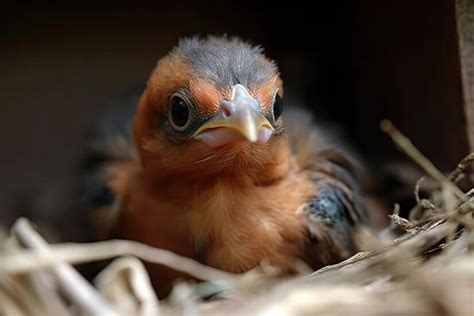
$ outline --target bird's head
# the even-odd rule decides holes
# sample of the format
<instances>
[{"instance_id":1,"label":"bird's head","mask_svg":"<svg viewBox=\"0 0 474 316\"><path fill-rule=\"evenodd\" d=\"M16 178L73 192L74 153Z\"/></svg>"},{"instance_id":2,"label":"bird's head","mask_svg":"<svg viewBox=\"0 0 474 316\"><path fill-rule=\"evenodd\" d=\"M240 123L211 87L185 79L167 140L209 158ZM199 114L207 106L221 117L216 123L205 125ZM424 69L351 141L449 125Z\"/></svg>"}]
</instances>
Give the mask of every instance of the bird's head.
<instances>
[{"instance_id":1,"label":"bird's head","mask_svg":"<svg viewBox=\"0 0 474 316\"><path fill-rule=\"evenodd\" d=\"M210 37L205 39L195 38L182 40L169 54L160 60L148 80L147 87L141 97L134 123L134 135L140 157L147 174L154 176L207 175L233 171L255 173L278 164L288 154L287 141L283 134L282 117L282 84L276 64L264 56L260 47L250 45L235 38L231 39L224 37Z\"/></svg>"}]
</instances>

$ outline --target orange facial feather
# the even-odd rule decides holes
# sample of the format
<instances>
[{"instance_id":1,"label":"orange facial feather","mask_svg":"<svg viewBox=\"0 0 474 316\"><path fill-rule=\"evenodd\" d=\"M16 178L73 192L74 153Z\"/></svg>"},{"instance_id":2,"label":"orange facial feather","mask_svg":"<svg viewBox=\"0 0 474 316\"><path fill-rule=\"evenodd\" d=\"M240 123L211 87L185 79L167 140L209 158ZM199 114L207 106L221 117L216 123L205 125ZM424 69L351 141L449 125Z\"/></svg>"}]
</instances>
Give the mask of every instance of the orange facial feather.
<instances>
[{"instance_id":1,"label":"orange facial feather","mask_svg":"<svg viewBox=\"0 0 474 316\"><path fill-rule=\"evenodd\" d=\"M190 81L189 86L191 94L201 110L208 115L216 114L220 108L220 101L222 100L223 96L222 92L217 89L214 84L205 79L199 78L195 78Z\"/></svg>"},{"instance_id":2,"label":"orange facial feather","mask_svg":"<svg viewBox=\"0 0 474 316\"><path fill-rule=\"evenodd\" d=\"M282 87L281 80L277 74L274 77L268 80L260 86L257 87L252 90L252 93L260 102L261 107L263 111L268 111L273 104L275 93L278 91L282 97Z\"/></svg>"}]
</instances>

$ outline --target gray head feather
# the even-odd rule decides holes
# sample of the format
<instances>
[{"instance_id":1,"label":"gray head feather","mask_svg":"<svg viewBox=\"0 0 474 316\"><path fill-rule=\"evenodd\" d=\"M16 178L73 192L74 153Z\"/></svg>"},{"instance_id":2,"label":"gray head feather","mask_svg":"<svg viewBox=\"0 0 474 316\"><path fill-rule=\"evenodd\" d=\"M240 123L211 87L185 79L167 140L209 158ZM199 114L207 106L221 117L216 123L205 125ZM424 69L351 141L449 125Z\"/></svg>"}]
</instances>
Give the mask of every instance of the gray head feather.
<instances>
[{"instance_id":1,"label":"gray head feather","mask_svg":"<svg viewBox=\"0 0 474 316\"><path fill-rule=\"evenodd\" d=\"M266 59L260 46L253 46L237 38L217 37L200 38L196 37L182 39L179 44L178 49L183 55L185 60L196 74L209 79L217 86L223 89L228 89L236 84L240 84L250 89L261 85L275 76L278 72L277 67L273 61Z\"/></svg>"}]
</instances>

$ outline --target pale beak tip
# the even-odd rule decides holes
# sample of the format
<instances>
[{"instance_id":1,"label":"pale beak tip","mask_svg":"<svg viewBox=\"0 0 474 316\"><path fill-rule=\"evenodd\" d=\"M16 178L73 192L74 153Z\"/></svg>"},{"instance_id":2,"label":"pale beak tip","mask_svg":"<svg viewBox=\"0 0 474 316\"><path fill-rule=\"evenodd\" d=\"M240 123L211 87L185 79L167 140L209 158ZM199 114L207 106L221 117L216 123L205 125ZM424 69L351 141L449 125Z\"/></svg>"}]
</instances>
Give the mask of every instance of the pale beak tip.
<instances>
[{"instance_id":1,"label":"pale beak tip","mask_svg":"<svg viewBox=\"0 0 474 316\"><path fill-rule=\"evenodd\" d=\"M258 139L258 136L255 134L251 134L253 135L248 135L247 138L248 141L252 143L256 143Z\"/></svg>"},{"instance_id":2,"label":"pale beak tip","mask_svg":"<svg viewBox=\"0 0 474 316\"><path fill-rule=\"evenodd\" d=\"M248 141L252 143L256 143L257 142L259 137L258 132L259 131L255 128L250 128L250 130L247 126L247 130L241 130L241 132L243 135L247 140Z\"/></svg>"}]
</instances>

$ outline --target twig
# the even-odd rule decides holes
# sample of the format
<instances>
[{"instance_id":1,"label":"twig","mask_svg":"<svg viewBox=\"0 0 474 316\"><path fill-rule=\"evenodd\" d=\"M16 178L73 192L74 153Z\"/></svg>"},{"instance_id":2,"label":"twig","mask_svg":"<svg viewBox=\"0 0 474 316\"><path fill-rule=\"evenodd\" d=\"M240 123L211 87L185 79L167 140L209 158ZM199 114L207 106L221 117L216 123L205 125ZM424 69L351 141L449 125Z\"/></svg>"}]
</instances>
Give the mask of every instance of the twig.
<instances>
[{"instance_id":1,"label":"twig","mask_svg":"<svg viewBox=\"0 0 474 316\"><path fill-rule=\"evenodd\" d=\"M68 310L64 302L58 294L48 278L49 277L46 271L35 271L27 276L32 289L36 294L41 304L45 311L45 315L71 315Z\"/></svg>"},{"instance_id":2,"label":"twig","mask_svg":"<svg viewBox=\"0 0 474 316\"><path fill-rule=\"evenodd\" d=\"M408 245L407 249L416 247L412 246L417 242L421 234L424 237L433 235L433 229L438 235L440 230L446 230L445 226L440 225L444 222L444 219L441 220L434 220L428 223L424 227L420 227L417 229L412 229L404 235L396 239L377 249L358 253L344 261L332 265L328 265L318 270L311 274L312 277L321 275L331 271L338 270L343 268L360 262L366 260L372 259L394 249L403 244Z\"/></svg>"},{"instance_id":3,"label":"twig","mask_svg":"<svg viewBox=\"0 0 474 316\"><path fill-rule=\"evenodd\" d=\"M474 153L471 153L463 159L458 165L455 170L451 172L448 178L452 181L456 182L458 178L461 174L466 174L467 170L467 169L470 165L474 163Z\"/></svg>"},{"instance_id":4,"label":"twig","mask_svg":"<svg viewBox=\"0 0 474 316\"><path fill-rule=\"evenodd\" d=\"M10 305L14 306L18 310L15 312L21 312L25 315L30 315L39 314L38 306L36 302L33 302L30 296L28 291L15 279L11 276L7 274L0 273L0 303L4 300L8 300ZM5 303L0 304L0 314L3 315L2 313L7 313L8 309L8 305L7 307Z\"/></svg>"},{"instance_id":5,"label":"twig","mask_svg":"<svg viewBox=\"0 0 474 316\"><path fill-rule=\"evenodd\" d=\"M419 220L419 217L425 215L421 212L428 209L433 211L437 208L435 206L430 200L426 199L421 199L419 195L421 184L424 180L425 178L424 176L417 180L415 187L414 194L417 204L411 211L409 214L409 219L411 220L415 219L415 218Z\"/></svg>"},{"instance_id":6,"label":"twig","mask_svg":"<svg viewBox=\"0 0 474 316\"><path fill-rule=\"evenodd\" d=\"M110 240L101 242L77 244L72 243L56 245L50 245L47 253L38 254L38 252L31 250L20 250L14 253L4 254L0 257L0 272L13 273L24 273L35 269L48 267L55 264L59 260L65 261L74 264L94 261L105 260L114 257L126 255L133 256L149 262L163 265L185 273L202 280L232 280L238 277L234 274L230 273L206 266L188 258L180 256L170 251L162 249L158 249L141 243L127 240Z\"/></svg>"},{"instance_id":7,"label":"twig","mask_svg":"<svg viewBox=\"0 0 474 316\"><path fill-rule=\"evenodd\" d=\"M17 291L23 286L30 289L33 295L30 295L38 305L35 309L35 314L52 315L71 315L64 300L59 294L54 280L48 271L38 270L24 276L23 282L19 282L15 279L11 279L10 284L17 284L16 289ZM19 240L13 236L11 236L8 242L8 248L17 250L23 248ZM22 305L25 305L25 299L27 296L23 295Z\"/></svg>"},{"instance_id":8,"label":"twig","mask_svg":"<svg viewBox=\"0 0 474 316\"><path fill-rule=\"evenodd\" d=\"M99 275L95 277L94 282L97 288L115 307L120 309L121 314L131 314L139 316L151 316L159 315L159 302L153 289L147 272L143 264L139 259L132 257L122 257L113 261L108 267L101 271Z\"/></svg>"},{"instance_id":9,"label":"twig","mask_svg":"<svg viewBox=\"0 0 474 316\"><path fill-rule=\"evenodd\" d=\"M57 257L51 264L51 268L52 272L56 277L59 286L70 300L76 304L88 314L93 315L114 315L116 314L110 306L103 299L100 295L78 272ZM20 218L13 226L12 231L18 240L27 247L34 248L31 252L35 253L35 257L31 262L34 266L39 258L49 257L49 247L45 240L34 230L26 219Z\"/></svg>"},{"instance_id":10,"label":"twig","mask_svg":"<svg viewBox=\"0 0 474 316\"><path fill-rule=\"evenodd\" d=\"M374 257L382 253L384 251L382 250L376 249L378 250L360 252L345 260L341 262L331 265L324 266L323 268L319 269L311 274L311 277L315 277L331 271L338 270L350 265L352 265L360 262Z\"/></svg>"},{"instance_id":11,"label":"twig","mask_svg":"<svg viewBox=\"0 0 474 316\"><path fill-rule=\"evenodd\" d=\"M400 212L400 205L397 203L395 203L394 208L392 214L388 215L388 216L391 220L390 230L391 229L396 229L397 227L402 229L403 231L408 232L412 231L415 227L415 225L413 224L408 220L399 216Z\"/></svg>"},{"instance_id":12,"label":"twig","mask_svg":"<svg viewBox=\"0 0 474 316\"><path fill-rule=\"evenodd\" d=\"M415 225L414 225L409 221L407 219L403 218L396 214L390 214L392 215L388 215L392 222L394 224L401 228L402 230L406 232L410 232L415 229L416 229Z\"/></svg>"},{"instance_id":13,"label":"twig","mask_svg":"<svg viewBox=\"0 0 474 316\"><path fill-rule=\"evenodd\" d=\"M425 178L423 175L416 183L414 193L416 201L418 205L422 203L421 202L419 194L421 184Z\"/></svg>"},{"instance_id":14,"label":"twig","mask_svg":"<svg viewBox=\"0 0 474 316\"><path fill-rule=\"evenodd\" d=\"M446 177L412 144L412 142L405 136L393 125L391 121L387 120L383 120L381 123L381 129L387 133L400 148L420 166L432 177L436 180L444 187L453 193L456 197L460 198L464 196L464 193L453 183Z\"/></svg>"}]
</instances>

